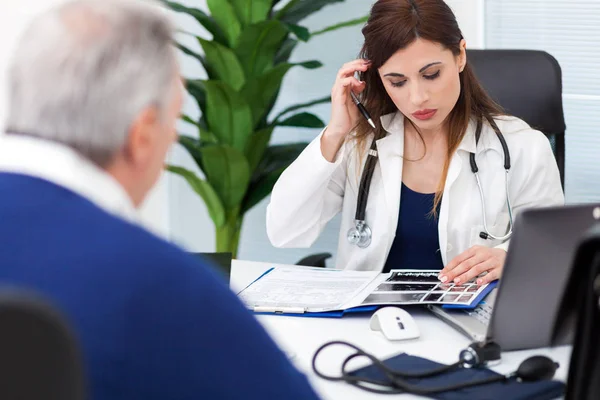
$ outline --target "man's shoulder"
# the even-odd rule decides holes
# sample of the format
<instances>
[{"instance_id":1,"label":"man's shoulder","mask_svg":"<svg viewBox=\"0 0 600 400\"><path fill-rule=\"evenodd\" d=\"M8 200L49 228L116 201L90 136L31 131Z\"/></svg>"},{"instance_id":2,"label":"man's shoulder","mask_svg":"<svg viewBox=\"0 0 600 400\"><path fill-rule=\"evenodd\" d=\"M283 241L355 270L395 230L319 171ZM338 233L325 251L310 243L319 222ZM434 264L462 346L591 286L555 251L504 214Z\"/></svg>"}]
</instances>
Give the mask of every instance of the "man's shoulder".
<instances>
[{"instance_id":1,"label":"man's shoulder","mask_svg":"<svg viewBox=\"0 0 600 400\"><path fill-rule=\"evenodd\" d=\"M147 275L154 269L169 268L173 270L179 267L192 265L193 269L199 262L183 249L171 243L145 228L139 221L127 220L104 209L85 198L64 188L45 182L42 193L58 199L53 207L52 201L44 203L40 212L46 220L54 235L69 238L69 245L72 251L74 246L80 251L82 256L96 254L95 262L100 263L105 262L104 271L112 265L116 268L143 269ZM55 246L55 250L60 250L59 246Z\"/></svg>"},{"instance_id":2,"label":"man's shoulder","mask_svg":"<svg viewBox=\"0 0 600 400\"><path fill-rule=\"evenodd\" d=\"M153 270L167 268L173 272L178 268L194 266L194 264L202 264L183 249L150 231L136 223L124 220L97 208L94 213L95 224L89 229L95 231L94 236L101 237L106 252L112 257L119 260L125 260L132 262L131 266L139 266L149 273Z\"/></svg>"}]
</instances>

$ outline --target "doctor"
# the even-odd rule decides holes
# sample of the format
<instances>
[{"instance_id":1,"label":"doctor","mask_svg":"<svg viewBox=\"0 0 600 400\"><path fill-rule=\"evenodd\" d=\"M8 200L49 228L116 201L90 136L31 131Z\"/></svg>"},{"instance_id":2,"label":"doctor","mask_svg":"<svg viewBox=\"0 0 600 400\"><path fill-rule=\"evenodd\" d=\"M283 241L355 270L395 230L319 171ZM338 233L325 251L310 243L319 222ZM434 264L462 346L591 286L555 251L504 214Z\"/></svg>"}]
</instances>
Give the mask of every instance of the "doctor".
<instances>
[{"instance_id":1,"label":"doctor","mask_svg":"<svg viewBox=\"0 0 600 400\"><path fill-rule=\"evenodd\" d=\"M328 221L341 211L342 218L336 267L353 270L439 269L441 282L463 282L476 278L479 285L500 278L509 242L513 217L525 208L559 205L565 203L558 170L548 139L540 132L532 129L523 121L504 114L480 86L466 58L466 45L453 12L443 0L379 0L373 6L363 33L365 39L360 59L347 63L340 69L332 90L332 111L329 125L286 170L275 185L267 211L267 231L272 244L278 247L309 247L317 238ZM351 96L351 91L360 96L361 102L372 117L374 129L360 113ZM356 209L359 201L364 209L364 216ZM366 163L373 173L364 173Z\"/></svg>"}]
</instances>

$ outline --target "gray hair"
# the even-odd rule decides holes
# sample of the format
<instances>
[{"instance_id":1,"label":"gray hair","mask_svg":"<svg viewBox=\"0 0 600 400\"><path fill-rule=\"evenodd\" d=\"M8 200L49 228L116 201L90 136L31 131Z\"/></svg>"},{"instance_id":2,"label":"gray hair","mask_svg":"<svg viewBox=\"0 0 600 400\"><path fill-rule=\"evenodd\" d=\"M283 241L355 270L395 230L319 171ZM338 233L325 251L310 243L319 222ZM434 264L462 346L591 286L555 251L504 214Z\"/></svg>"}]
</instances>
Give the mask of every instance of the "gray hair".
<instances>
[{"instance_id":1,"label":"gray hair","mask_svg":"<svg viewBox=\"0 0 600 400\"><path fill-rule=\"evenodd\" d=\"M162 116L171 100L173 83L177 68L173 40L174 31L166 11L152 2L136 0L73 0L37 17L21 37L8 74L8 115L5 130L9 133L29 135L65 144L75 149L100 166L106 166L124 145L130 126L145 107L156 106Z\"/></svg>"}]
</instances>

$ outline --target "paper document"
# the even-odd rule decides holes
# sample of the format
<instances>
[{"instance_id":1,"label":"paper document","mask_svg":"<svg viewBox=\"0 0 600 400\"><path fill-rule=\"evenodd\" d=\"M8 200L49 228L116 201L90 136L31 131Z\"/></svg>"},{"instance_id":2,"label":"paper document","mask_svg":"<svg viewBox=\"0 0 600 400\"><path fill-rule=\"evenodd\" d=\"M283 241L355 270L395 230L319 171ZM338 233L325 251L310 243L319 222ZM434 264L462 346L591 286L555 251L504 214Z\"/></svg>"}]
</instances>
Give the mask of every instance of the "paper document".
<instances>
[{"instance_id":1,"label":"paper document","mask_svg":"<svg viewBox=\"0 0 600 400\"><path fill-rule=\"evenodd\" d=\"M375 271L351 271L319 268L297 267L275 267L237 294L247 307L256 312L288 314L317 313L331 311L341 311L372 306L418 304L435 304L456 307L474 307L493 288L488 285L479 286L472 281L460 284L443 283L438 280L439 270L393 270L388 273L379 273Z\"/></svg>"},{"instance_id":2,"label":"paper document","mask_svg":"<svg viewBox=\"0 0 600 400\"><path fill-rule=\"evenodd\" d=\"M346 304L361 294L366 287L380 274L376 272L366 271L350 271L318 268L280 267L275 269L239 293L241 300L250 308L258 312L274 312L278 311L288 313L319 312L345 309Z\"/></svg>"}]
</instances>

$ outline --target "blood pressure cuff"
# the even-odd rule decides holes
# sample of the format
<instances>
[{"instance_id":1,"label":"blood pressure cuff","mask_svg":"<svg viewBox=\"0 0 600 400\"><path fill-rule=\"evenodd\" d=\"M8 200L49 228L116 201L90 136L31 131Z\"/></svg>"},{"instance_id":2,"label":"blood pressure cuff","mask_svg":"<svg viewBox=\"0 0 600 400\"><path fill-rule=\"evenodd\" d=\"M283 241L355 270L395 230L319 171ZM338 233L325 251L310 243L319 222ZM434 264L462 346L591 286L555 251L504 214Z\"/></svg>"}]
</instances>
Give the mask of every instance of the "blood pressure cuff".
<instances>
[{"instance_id":1,"label":"blood pressure cuff","mask_svg":"<svg viewBox=\"0 0 600 400\"><path fill-rule=\"evenodd\" d=\"M522 383L514 378L504 382L499 382L452 391L429 395L432 399L451 400L545 400L551 400L561 397L566 389L564 383L557 381L545 381ZM488 378L500 375L490 369L482 368L475 368L471 369L459 368L434 377L419 379L405 379L409 383L425 389L454 385ZM443 365L430 360L406 354L402 354L383 361L385 365L396 370L414 373L424 372L438 368ZM376 368L372 366L367 367L354 371L352 375L386 381L385 376Z\"/></svg>"}]
</instances>

